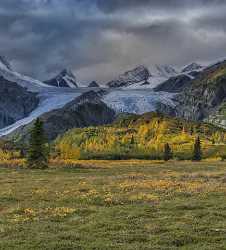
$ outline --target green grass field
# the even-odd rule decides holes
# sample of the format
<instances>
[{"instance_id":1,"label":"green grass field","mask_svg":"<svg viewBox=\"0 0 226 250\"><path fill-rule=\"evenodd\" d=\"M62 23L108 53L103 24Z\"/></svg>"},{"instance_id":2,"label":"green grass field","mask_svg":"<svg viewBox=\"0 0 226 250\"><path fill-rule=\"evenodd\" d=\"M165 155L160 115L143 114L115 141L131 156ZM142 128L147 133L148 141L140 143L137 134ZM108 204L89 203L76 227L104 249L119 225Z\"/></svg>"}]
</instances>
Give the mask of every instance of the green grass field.
<instances>
[{"instance_id":1,"label":"green grass field","mask_svg":"<svg viewBox=\"0 0 226 250\"><path fill-rule=\"evenodd\" d=\"M0 168L0 249L42 250L49 249L66 250L70 249L99 250L120 249L124 250L163 249L201 249L205 250L226 249L226 164L222 162L204 162L200 163L186 162L171 162L167 163L146 161L93 161L89 162L81 162L73 167L53 167L45 171L37 170L14 169Z\"/></svg>"}]
</instances>

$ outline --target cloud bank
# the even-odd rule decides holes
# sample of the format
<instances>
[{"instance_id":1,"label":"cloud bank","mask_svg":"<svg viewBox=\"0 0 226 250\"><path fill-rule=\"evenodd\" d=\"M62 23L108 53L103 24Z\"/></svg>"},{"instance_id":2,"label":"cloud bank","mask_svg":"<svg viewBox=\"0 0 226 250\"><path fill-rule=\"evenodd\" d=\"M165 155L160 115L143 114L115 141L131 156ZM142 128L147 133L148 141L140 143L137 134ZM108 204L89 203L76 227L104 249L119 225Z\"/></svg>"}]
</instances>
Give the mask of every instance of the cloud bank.
<instances>
[{"instance_id":1,"label":"cloud bank","mask_svg":"<svg viewBox=\"0 0 226 250\"><path fill-rule=\"evenodd\" d=\"M19 71L42 80L47 79L65 68L71 68L81 83L87 83L93 80L100 82L106 82L119 73L138 65L143 64L149 67L156 64L170 64L181 66L193 61L207 62L226 55L226 1L220 0L110 0L1 0L0 5L0 54L9 58L15 69Z\"/></svg>"}]
</instances>

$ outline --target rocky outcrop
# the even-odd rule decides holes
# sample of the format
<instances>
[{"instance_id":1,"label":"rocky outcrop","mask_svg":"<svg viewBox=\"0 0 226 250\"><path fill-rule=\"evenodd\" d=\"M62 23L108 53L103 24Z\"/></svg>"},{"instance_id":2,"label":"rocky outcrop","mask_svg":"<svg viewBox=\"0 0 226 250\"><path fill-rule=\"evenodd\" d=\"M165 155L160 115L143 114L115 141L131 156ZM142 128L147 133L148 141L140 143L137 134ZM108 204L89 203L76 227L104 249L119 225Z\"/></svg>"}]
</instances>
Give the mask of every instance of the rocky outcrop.
<instances>
[{"instance_id":1,"label":"rocky outcrop","mask_svg":"<svg viewBox=\"0 0 226 250\"><path fill-rule=\"evenodd\" d=\"M40 117L43 121L46 134L49 140L53 140L59 135L63 134L68 130L74 128L79 128L91 126L95 126L112 123L115 118L115 112L102 102L101 99L103 93L101 92L90 91L90 92L85 93L66 105L61 109L54 110L50 112L45 114ZM33 123L28 125L20 128L13 132L11 135L7 136L9 138L16 138L20 140L27 140L29 135L28 131L29 131Z\"/></svg>"},{"instance_id":2,"label":"rocky outcrop","mask_svg":"<svg viewBox=\"0 0 226 250\"><path fill-rule=\"evenodd\" d=\"M158 92L161 91L173 93L181 92L184 88L189 87L192 81L191 77L190 77L186 75L177 75L179 76L172 77L166 81L159 85L155 88L154 87L154 91Z\"/></svg>"},{"instance_id":3,"label":"rocky outcrop","mask_svg":"<svg viewBox=\"0 0 226 250\"><path fill-rule=\"evenodd\" d=\"M107 86L111 88L124 87L137 83L144 82L142 81L147 82L148 79L151 75L149 71L146 67L142 66L140 66L130 71L128 71L121 75L119 77L112 81L108 83L107 82Z\"/></svg>"},{"instance_id":4,"label":"rocky outcrop","mask_svg":"<svg viewBox=\"0 0 226 250\"><path fill-rule=\"evenodd\" d=\"M0 76L0 97L1 95L0 102L0 128L3 128L14 123L15 122L26 117L27 116L38 106L39 100L36 95L36 94L29 92L24 88L15 83L9 81Z\"/></svg>"},{"instance_id":5,"label":"rocky outcrop","mask_svg":"<svg viewBox=\"0 0 226 250\"><path fill-rule=\"evenodd\" d=\"M225 101L226 95L226 61L224 61L209 67L205 69L195 80L193 80L189 87L188 87L180 94L176 98L177 103L176 111L178 116L181 116L187 119L196 120L202 120L214 113L221 104L221 103Z\"/></svg>"},{"instance_id":6,"label":"rocky outcrop","mask_svg":"<svg viewBox=\"0 0 226 250\"><path fill-rule=\"evenodd\" d=\"M53 78L44 82L48 85L49 85L57 87L62 87L77 88L78 86L76 82L76 78L73 73L69 70L65 69L60 74Z\"/></svg>"}]
</instances>

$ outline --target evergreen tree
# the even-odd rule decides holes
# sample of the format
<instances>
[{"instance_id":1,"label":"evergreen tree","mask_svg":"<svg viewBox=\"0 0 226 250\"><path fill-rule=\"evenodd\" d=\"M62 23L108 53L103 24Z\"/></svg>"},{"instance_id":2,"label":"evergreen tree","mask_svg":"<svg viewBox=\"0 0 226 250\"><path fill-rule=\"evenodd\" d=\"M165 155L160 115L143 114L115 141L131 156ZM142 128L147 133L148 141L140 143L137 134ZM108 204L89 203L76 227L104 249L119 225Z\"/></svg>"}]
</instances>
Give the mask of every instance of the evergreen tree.
<instances>
[{"instance_id":1,"label":"evergreen tree","mask_svg":"<svg viewBox=\"0 0 226 250\"><path fill-rule=\"evenodd\" d=\"M198 136L195 141L194 145L193 156L193 160L196 161L200 161L202 160L202 156L201 143L199 136Z\"/></svg>"},{"instance_id":2,"label":"evergreen tree","mask_svg":"<svg viewBox=\"0 0 226 250\"><path fill-rule=\"evenodd\" d=\"M131 142L132 146L135 142L133 135L132 134Z\"/></svg>"},{"instance_id":3,"label":"evergreen tree","mask_svg":"<svg viewBox=\"0 0 226 250\"><path fill-rule=\"evenodd\" d=\"M27 164L29 168L34 168L43 169L48 167L48 157L49 155L47 143L44 133L43 122L38 118L35 122L33 127L31 131L30 138L28 155L27 160Z\"/></svg>"},{"instance_id":4,"label":"evergreen tree","mask_svg":"<svg viewBox=\"0 0 226 250\"><path fill-rule=\"evenodd\" d=\"M190 130L190 135L193 135L194 131L194 128L192 126Z\"/></svg>"},{"instance_id":5,"label":"evergreen tree","mask_svg":"<svg viewBox=\"0 0 226 250\"><path fill-rule=\"evenodd\" d=\"M172 159L172 151L168 143L167 142L164 146L164 161L170 161L168 160Z\"/></svg>"}]
</instances>

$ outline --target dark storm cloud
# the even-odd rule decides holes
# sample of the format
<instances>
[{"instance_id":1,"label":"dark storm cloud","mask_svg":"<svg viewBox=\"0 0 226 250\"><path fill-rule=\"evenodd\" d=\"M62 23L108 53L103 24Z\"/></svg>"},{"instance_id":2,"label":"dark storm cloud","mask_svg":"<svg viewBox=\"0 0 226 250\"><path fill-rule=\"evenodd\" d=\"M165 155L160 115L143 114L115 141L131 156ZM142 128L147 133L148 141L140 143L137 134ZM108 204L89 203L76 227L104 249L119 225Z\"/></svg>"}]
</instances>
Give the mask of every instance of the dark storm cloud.
<instances>
[{"instance_id":1,"label":"dark storm cloud","mask_svg":"<svg viewBox=\"0 0 226 250\"><path fill-rule=\"evenodd\" d=\"M226 4L224 0L138 0L16 0L0 0L0 54L6 55L17 70L41 79L48 78L65 67L71 67L81 81L99 80L104 81L111 78L120 71L126 70L139 64L144 64L148 66L167 63L180 65L193 61L207 61L226 55L226 20L225 16Z\"/></svg>"}]
</instances>

